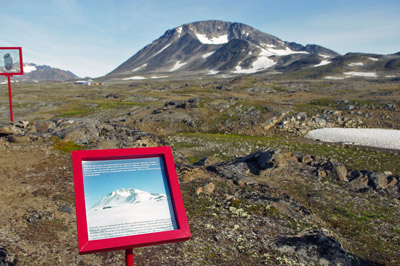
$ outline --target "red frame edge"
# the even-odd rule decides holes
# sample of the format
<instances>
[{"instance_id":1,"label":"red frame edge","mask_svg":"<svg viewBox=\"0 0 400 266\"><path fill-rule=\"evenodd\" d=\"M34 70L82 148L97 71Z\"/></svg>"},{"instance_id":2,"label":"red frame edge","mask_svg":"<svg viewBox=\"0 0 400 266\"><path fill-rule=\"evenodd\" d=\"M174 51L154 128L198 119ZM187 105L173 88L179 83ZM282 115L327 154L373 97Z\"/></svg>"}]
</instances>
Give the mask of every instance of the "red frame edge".
<instances>
[{"instance_id":1,"label":"red frame edge","mask_svg":"<svg viewBox=\"0 0 400 266\"><path fill-rule=\"evenodd\" d=\"M167 146L163 147L141 148L114 149L108 150L93 150L73 151L72 154L75 194L78 241L79 254L83 254L133 248L146 246L185 241L191 237L191 234L183 202L172 154L171 148ZM178 229L174 230L138 235L89 241L88 238L85 203L82 164L82 160L103 160L145 158L148 157L163 157L165 165L165 171L167 178Z\"/></svg>"},{"instance_id":2,"label":"red frame edge","mask_svg":"<svg viewBox=\"0 0 400 266\"><path fill-rule=\"evenodd\" d=\"M23 66L22 51L22 47L0 47L0 50L4 50L8 49L10 50L14 49L15 50L19 50L20 67L21 72L4 73L0 73L0 75L9 76L18 75L22 75L24 74L23 70Z\"/></svg>"}]
</instances>

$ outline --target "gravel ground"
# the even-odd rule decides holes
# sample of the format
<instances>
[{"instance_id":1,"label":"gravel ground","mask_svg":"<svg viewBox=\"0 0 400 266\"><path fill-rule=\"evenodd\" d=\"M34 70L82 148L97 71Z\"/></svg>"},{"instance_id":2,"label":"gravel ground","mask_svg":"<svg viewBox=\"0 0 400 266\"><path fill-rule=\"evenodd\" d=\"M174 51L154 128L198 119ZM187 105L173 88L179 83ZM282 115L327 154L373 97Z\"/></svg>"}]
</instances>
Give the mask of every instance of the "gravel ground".
<instances>
[{"instance_id":1,"label":"gravel ground","mask_svg":"<svg viewBox=\"0 0 400 266\"><path fill-rule=\"evenodd\" d=\"M369 129L361 128L363 129L353 128L327 128L323 129L318 129L310 131L306 136L306 138L323 141L324 142L334 142L367 146L382 148L393 149L400 150L400 130L380 129Z\"/></svg>"}]
</instances>

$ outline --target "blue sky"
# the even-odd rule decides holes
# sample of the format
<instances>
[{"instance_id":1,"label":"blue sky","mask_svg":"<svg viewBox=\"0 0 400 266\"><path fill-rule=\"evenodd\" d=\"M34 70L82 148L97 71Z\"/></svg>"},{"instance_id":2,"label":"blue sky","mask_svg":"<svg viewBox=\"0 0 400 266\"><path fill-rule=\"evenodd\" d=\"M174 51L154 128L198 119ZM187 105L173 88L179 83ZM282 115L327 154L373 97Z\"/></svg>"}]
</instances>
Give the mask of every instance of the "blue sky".
<instances>
[{"instance_id":1,"label":"blue sky","mask_svg":"<svg viewBox=\"0 0 400 266\"><path fill-rule=\"evenodd\" d=\"M94 77L102 76L114 69L146 45L159 37L167 30L190 22L213 19L243 23L286 41L292 41L304 44L318 44L344 54L348 52L363 52L383 54L400 52L400 0L332 0L328 1L318 0L289 0L283 1L271 0L204 0L200 1L182 0L113 0L44 0L38 1L26 0L2 1L0 21L0 47L22 46L24 61L69 70L81 77L89 76Z\"/></svg>"}]
</instances>

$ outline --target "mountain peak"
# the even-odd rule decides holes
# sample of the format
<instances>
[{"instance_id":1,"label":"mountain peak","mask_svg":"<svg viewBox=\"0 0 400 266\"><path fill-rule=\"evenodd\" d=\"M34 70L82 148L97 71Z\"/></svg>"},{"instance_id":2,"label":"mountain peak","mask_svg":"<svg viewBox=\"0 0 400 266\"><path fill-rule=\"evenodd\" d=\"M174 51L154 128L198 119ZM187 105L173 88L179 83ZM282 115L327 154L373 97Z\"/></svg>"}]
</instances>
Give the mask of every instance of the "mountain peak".
<instances>
[{"instance_id":1,"label":"mountain peak","mask_svg":"<svg viewBox=\"0 0 400 266\"><path fill-rule=\"evenodd\" d=\"M317 45L310 45L304 46L300 44L286 42L272 35L260 31L245 24L234 22L227 22L216 20L208 20L188 23L166 31L162 36L145 47L105 77L128 79L132 78L136 75L149 75L161 73L169 75L175 75L185 73L209 74L222 73L228 74L249 73L254 73L262 71L276 71L276 69L294 62L311 56L315 59L322 53L317 64L329 57L338 56L336 52Z\"/></svg>"}]
</instances>

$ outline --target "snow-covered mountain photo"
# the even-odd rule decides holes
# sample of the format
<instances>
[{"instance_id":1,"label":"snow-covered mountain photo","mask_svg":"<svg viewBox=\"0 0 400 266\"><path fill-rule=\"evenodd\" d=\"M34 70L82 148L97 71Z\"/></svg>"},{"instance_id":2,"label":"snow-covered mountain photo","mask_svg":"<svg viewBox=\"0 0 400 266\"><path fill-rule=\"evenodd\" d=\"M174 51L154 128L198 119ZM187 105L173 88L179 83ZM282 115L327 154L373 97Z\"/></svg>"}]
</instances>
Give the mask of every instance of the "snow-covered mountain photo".
<instances>
[{"instance_id":1,"label":"snow-covered mountain photo","mask_svg":"<svg viewBox=\"0 0 400 266\"><path fill-rule=\"evenodd\" d=\"M150 202L158 202L167 200L166 195L158 193L151 193L143 191L138 189L130 188L125 188L123 189L116 190L110 193L97 203L91 207L92 210L96 210L109 208L116 207L120 207L124 205L137 204L142 203L147 201Z\"/></svg>"},{"instance_id":2,"label":"snow-covered mountain photo","mask_svg":"<svg viewBox=\"0 0 400 266\"><path fill-rule=\"evenodd\" d=\"M89 236L90 240L119 237L126 236L172 230L177 229L173 208L170 199L165 194L151 193L133 188L125 188L111 192L89 209L87 211L87 220Z\"/></svg>"}]
</instances>

